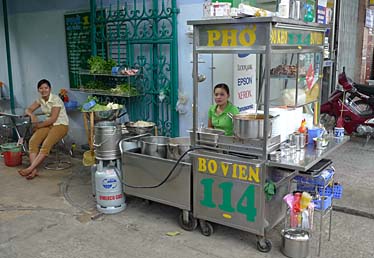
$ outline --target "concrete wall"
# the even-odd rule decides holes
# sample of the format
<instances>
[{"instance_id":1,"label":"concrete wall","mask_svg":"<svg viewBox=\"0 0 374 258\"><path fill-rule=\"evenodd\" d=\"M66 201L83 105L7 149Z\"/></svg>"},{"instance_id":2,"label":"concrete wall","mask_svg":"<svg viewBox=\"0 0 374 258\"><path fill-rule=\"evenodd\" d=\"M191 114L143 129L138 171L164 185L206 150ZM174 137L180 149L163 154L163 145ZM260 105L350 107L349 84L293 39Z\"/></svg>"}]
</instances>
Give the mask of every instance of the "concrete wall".
<instances>
[{"instance_id":1,"label":"concrete wall","mask_svg":"<svg viewBox=\"0 0 374 258\"><path fill-rule=\"evenodd\" d=\"M337 68L337 75L341 72L343 67L345 66L347 75L354 80L356 74L356 59L358 27L357 25L358 17L359 1L341 0L340 2L340 6L338 34L338 45Z\"/></svg>"},{"instance_id":2,"label":"concrete wall","mask_svg":"<svg viewBox=\"0 0 374 258\"><path fill-rule=\"evenodd\" d=\"M46 78L51 81L55 95L62 88L69 88L67 58L64 25L64 13L82 10L89 10L89 0L64 1L52 0L32 0L27 2L20 0L8 1L9 25L15 101L16 108L22 110L34 101L38 96L36 85L41 78ZM190 19L198 19L202 17L202 6L203 0L177 1L181 12L178 17L179 63L179 87L181 92L189 97L189 101L186 106L187 114L180 114L180 135L186 135L186 130L191 127L192 121L191 103L192 99L192 46L188 37L185 33L187 29L186 21ZM212 102L211 95L212 80L208 75L207 81L201 83L200 94L200 114L199 121L207 124L207 111ZM85 143L86 139L80 112L70 113L70 130L69 135L75 143ZM0 60L6 60L3 19L1 11L0 24ZM199 66L200 72L209 75L211 71L211 56L201 56L206 61ZM0 62L0 80L8 84L7 66L5 62ZM70 92L71 98L82 102L86 97L85 93ZM2 102L3 110L9 109L9 102Z\"/></svg>"},{"instance_id":3,"label":"concrete wall","mask_svg":"<svg viewBox=\"0 0 374 258\"><path fill-rule=\"evenodd\" d=\"M192 39L188 34L187 20L200 19L202 16L202 5L203 1L192 1L196 3L185 3L189 1L179 1L180 14L178 16L178 48L179 54L178 58L179 64L179 89L182 94L186 94L189 100L186 106L187 114L180 114L180 136L187 136L187 130L192 128L192 111L193 91L192 64ZM206 75L207 79L203 82L199 84L199 118L198 120L199 124L204 123L206 127L208 120L207 111L212 102L211 95L212 97L212 81L210 68L212 67L211 60L211 55L200 55L199 69L199 73Z\"/></svg>"},{"instance_id":4,"label":"concrete wall","mask_svg":"<svg viewBox=\"0 0 374 258\"><path fill-rule=\"evenodd\" d=\"M82 9L89 10L89 1L84 0L66 1L53 0L55 1L35 0L26 2L19 0L8 1L8 10L11 52L11 56L13 75L13 84L15 100L15 105L17 110L22 110L33 102L38 96L36 85L39 80L43 78L49 79L52 85L53 93L57 94L61 88L69 88L67 59L64 24L64 13ZM86 139L81 116L78 112L70 114L70 127L69 136L70 140L79 143L85 143ZM4 35L3 17L1 12L0 23L0 60L6 60L6 55ZM8 88L8 78L6 62L0 62L0 80L4 81ZM80 101L86 98L85 94L75 93L70 93L71 97ZM9 102L1 108L5 110L9 109Z\"/></svg>"}]
</instances>

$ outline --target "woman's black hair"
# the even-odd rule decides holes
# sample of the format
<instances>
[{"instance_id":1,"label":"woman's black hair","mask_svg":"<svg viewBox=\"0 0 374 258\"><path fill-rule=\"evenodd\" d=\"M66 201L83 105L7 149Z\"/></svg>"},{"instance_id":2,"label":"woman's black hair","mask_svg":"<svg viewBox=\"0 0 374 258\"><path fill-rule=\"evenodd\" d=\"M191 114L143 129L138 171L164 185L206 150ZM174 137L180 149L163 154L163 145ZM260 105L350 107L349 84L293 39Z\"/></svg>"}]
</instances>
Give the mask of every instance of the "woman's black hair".
<instances>
[{"instance_id":1,"label":"woman's black hair","mask_svg":"<svg viewBox=\"0 0 374 258\"><path fill-rule=\"evenodd\" d=\"M228 93L226 94L230 95L230 93L228 85L227 85L224 83L221 83L217 84L214 88L214 93L215 91L215 90L219 88L223 89Z\"/></svg>"},{"instance_id":2,"label":"woman's black hair","mask_svg":"<svg viewBox=\"0 0 374 258\"><path fill-rule=\"evenodd\" d=\"M51 85L49 81L45 79L43 79L39 81L37 85L37 89L38 89L42 86L40 85L47 84L48 87L51 88Z\"/></svg>"}]
</instances>

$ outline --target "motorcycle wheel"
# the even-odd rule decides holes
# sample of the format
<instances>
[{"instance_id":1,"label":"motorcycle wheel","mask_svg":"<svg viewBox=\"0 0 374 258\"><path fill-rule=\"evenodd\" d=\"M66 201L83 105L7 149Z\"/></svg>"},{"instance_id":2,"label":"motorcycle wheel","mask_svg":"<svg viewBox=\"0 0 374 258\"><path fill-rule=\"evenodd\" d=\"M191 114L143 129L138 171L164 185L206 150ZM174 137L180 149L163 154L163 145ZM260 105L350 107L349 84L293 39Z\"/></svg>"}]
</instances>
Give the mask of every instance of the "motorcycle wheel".
<instances>
[{"instance_id":1,"label":"motorcycle wheel","mask_svg":"<svg viewBox=\"0 0 374 258\"><path fill-rule=\"evenodd\" d=\"M336 117L334 116L332 116L326 113L322 113L320 117L320 122L324 127L327 131L332 130L334 129L336 122Z\"/></svg>"}]
</instances>

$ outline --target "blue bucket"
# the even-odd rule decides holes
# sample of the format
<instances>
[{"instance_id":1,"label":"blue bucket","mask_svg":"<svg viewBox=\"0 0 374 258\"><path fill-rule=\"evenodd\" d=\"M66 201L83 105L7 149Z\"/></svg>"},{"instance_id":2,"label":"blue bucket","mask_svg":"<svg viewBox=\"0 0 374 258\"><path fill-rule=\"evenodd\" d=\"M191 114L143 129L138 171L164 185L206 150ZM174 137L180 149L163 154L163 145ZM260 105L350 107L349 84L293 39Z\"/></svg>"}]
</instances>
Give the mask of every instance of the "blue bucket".
<instances>
[{"instance_id":1,"label":"blue bucket","mask_svg":"<svg viewBox=\"0 0 374 258\"><path fill-rule=\"evenodd\" d=\"M308 129L308 144L313 144L313 138L319 137L321 135L322 131L322 129L320 128L315 128L311 129Z\"/></svg>"}]
</instances>

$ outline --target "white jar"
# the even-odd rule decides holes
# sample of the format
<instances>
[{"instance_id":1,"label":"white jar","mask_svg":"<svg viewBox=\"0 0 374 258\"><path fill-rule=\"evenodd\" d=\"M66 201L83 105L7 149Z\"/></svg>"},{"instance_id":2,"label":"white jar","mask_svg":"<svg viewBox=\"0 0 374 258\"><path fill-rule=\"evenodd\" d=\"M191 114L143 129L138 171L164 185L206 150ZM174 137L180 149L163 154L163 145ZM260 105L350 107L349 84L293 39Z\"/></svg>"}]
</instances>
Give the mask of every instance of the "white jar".
<instances>
[{"instance_id":1,"label":"white jar","mask_svg":"<svg viewBox=\"0 0 374 258\"><path fill-rule=\"evenodd\" d=\"M289 18L290 10L290 0L282 0L279 5L279 7L278 16L282 18Z\"/></svg>"}]
</instances>

